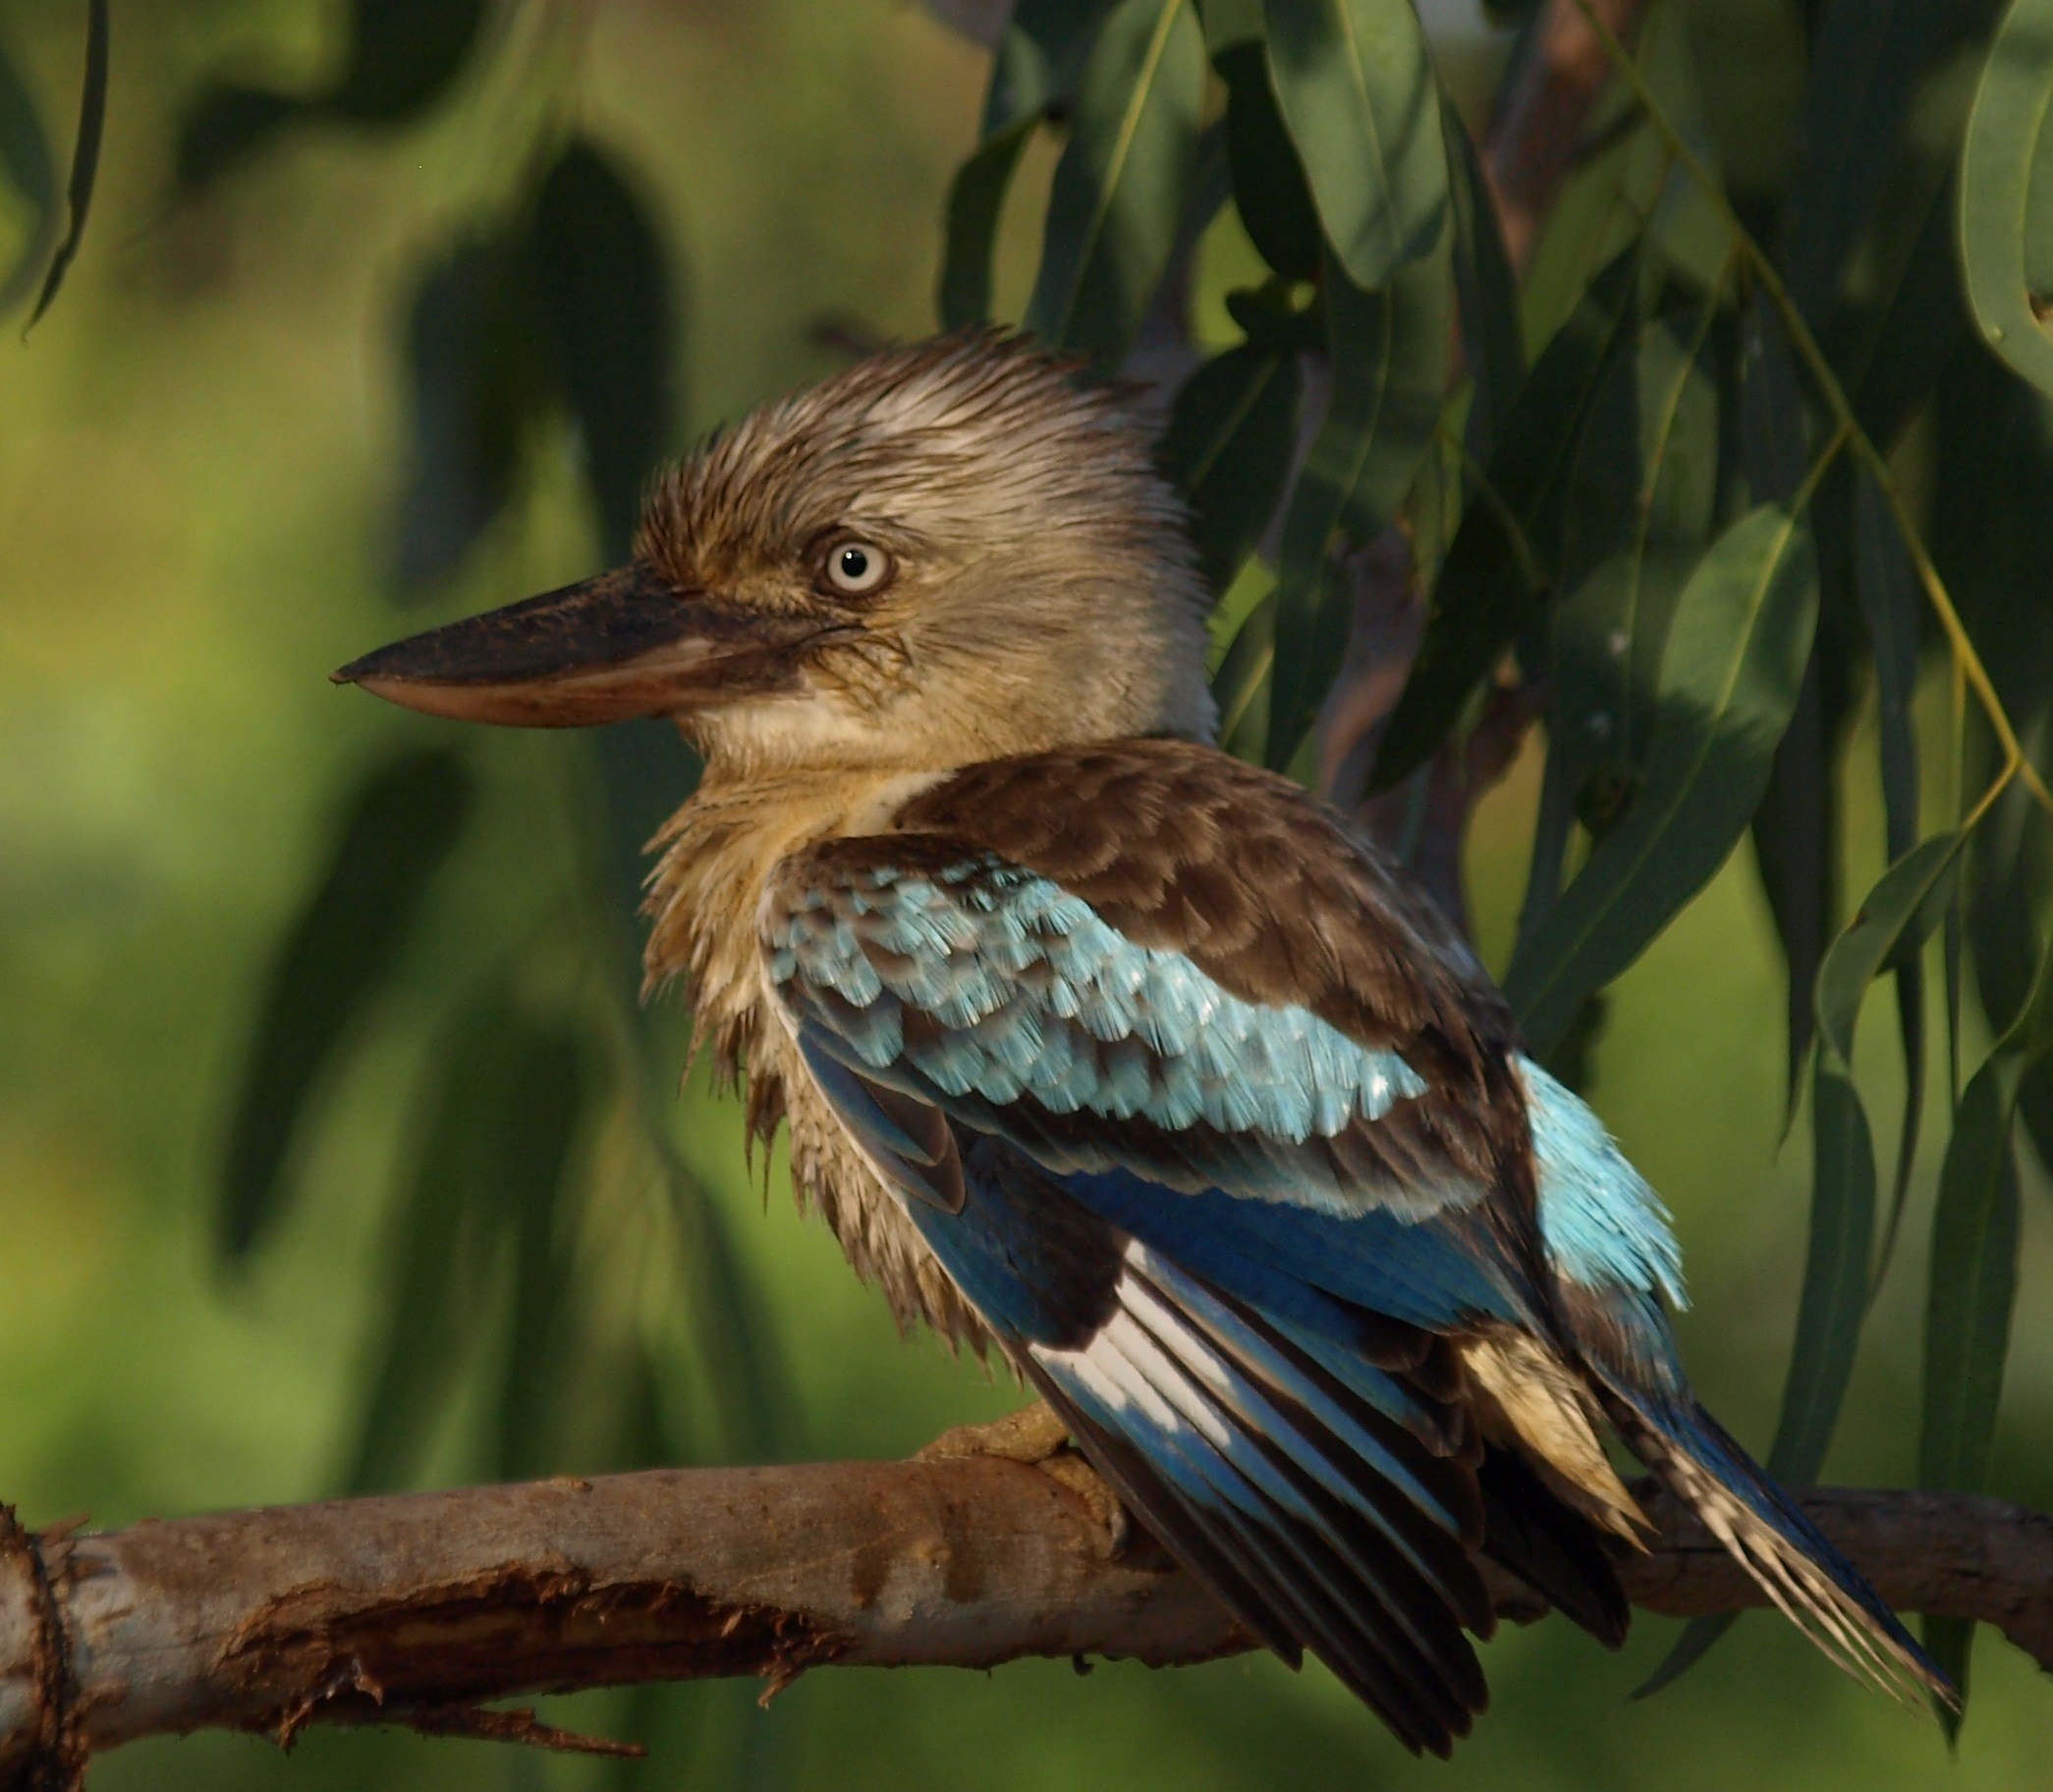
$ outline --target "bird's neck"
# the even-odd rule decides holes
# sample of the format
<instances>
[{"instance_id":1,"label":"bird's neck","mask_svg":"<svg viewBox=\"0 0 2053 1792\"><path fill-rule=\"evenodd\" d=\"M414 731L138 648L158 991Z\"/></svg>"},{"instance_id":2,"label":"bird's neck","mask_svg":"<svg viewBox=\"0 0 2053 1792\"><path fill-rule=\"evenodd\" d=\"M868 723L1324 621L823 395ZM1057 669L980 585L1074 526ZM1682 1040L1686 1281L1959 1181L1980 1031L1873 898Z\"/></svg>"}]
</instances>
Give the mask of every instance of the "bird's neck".
<instances>
[{"instance_id":1,"label":"bird's neck","mask_svg":"<svg viewBox=\"0 0 2053 1792\"><path fill-rule=\"evenodd\" d=\"M849 769L738 766L713 758L698 789L656 838L660 854L644 908L652 923L644 957L645 990L683 981L694 1011L694 1044L710 1038L729 1068L747 1068L765 1019L755 921L764 888L778 861L811 843L836 836L883 831L911 796L947 775L946 771L884 766Z\"/></svg>"}]
</instances>

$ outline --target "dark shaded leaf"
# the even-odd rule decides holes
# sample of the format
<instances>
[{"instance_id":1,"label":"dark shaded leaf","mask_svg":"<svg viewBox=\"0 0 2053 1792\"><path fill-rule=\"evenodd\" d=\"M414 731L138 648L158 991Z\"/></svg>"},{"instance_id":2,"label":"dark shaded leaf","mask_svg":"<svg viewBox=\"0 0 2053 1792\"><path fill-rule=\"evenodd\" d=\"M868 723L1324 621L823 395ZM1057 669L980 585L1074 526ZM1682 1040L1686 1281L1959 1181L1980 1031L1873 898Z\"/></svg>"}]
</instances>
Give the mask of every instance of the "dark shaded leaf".
<instances>
[{"instance_id":1,"label":"dark shaded leaf","mask_svg":"<svg viewBox=\"0 0 2053 1792\"><path fill-rule=\"evenodd\" d=\"M1224 750L1250 763L1263 764L1268 728L1277 601L1273 590L1256 605L1236 633L1212 680L1211 691L1219 712L1219 743Z\"/></svg>"},{"instance_id":2,"label":"dark shaded leaf","mask_svg":"<svg viewBox=\"0 0 2053 1792\"><path fill-rule=\"evenodd\" d=\"M489 11L485 0L355 0L351 10L351 37L345 67L323 99L323 107L356 122L391 124L415 117L439 98L463 67Z\"/></svg>"},{"instance_id":3,"label":"dark shaded leaf","mask_svg":"<svg viewBox=\"0 0 2053 1792\"><path fill-rule=\"evenodd\" d=\"M500 1226L511 1233L512 1276L507 1342L484 1470L494 1480L528 1479L566 1466L551 1459L558 1408L566 1393L565 1343L576 1334L568 1195L587 1072L580 1037L558 1023L515 1022L499 1053L503 1069L498 1125L490 1138Z\"/></svg>"},{"instance_id":4,"label":"dark shaded leaf","mask_svg":"<svg viewBox=\"0 0 2053 1792\"><path fill-rule=\"evenodd\" d=\"M439 1029L424 1063L428 1074L419 1092L414 1162L392 1217L384 1258L391 1272L350 1463L341 1481L349 1494L390 1490L409 1484L482 1314L490 1260L501 1238L503 1133L510 1115L504 1044L511 1036L510 1007L504 990L496 986L466 1003L451 1023Z\"/></svg>"},{"instance_id":5,"label":"dark shaded leaf","mask_svg":"<svg viewBox=\"0 0 2053 1792\"><path fill-rule=\"evenodd\" d=\"M1443 90L1443 132L1449 150L1451 206L1454 226L1454 267L1463 351L1475 389L1468 424L1468 447L1477 464L1489 465L1504 421L1525 383L1526 361L1520 319L1518 287L1501 232L1498 213L1474 144L1461 117Z\"/></svg>"},{"instance_id":6,"label":"dark shaded leaf","mask_svg":"<svg viewBox=\"0 0 2053 1792\"><path fill-rule=\"evenodd\" d=\"M1122 0L1104 23L1082 78L1069 140L1054 176L1038 275L1024 320L1026 328L1053 346L1084 351L1107 366L1115 364L1131 342L1164 270L1184 217L1194 166L1206 68L1202 35L1188 0Z\"/></svg>"},{"instance_id":7,"label":"dark shaded leaf","mask_svg":"<svg viewBox=\"0 0 2053 1792\"><path fill-rule=\"evenodd\" d=\"M54 251L28 323L30 328L44 315L57 295L81 244L95 187L105 123L110 48L109 0L89 0L83 88L73 156L67 187L69 216L65 234Z\"/></svg>"},{"instance_id":8,"label":"dark shaded leaf","mask_svg":"<svg viewBox=\"0 0 2053 1792\"><path fill-rule=\"evenodd\" d=\"M0 172L23 199L29 213L21 252L0 278L0 313L11 309L26 297L56 241L58 193L54 156L34 95L28 89L4 42L0 42Z\"/></svg>"},{"instance_id":9,"label":"dark shaded leaf","mask_svg":"<svg viewBox=\"0 0 2053 1792\"><path fill-rule=\"evenodd\" d=\"M937 310L944 328L957 329L990 319L992 300L992 268L1001 212L1017 164L1039 122L1038 114L1027 114L984 140L959 168L950 186L946 216L943 260L937 292Z\"/></svg>"},{"instance_id":10,"label":"dark shaded leaf","mask_svg":"<svg viewBox=\"0 0 2053 1792\"><path fill-rule=\"evenodd\" d=\"M547 373L537 363L538 334L533 284L521 243L495 238L465 241L423 273L412 299L405 334L410 461L397 531L395 571L404 595L413 595L452 572L509 502L517 481L525 439L543 402Z\"/></svg>"},{"instance_id":11,"label":"dark shaded leaf","mask_svg":"<svg viewBox=\"0 0 2053 1792\"><path fill-rule=\"evenodd\" d=\"M1270 523L1285 486L1296 437L1301 381L1297 355L1244 344L1206 363L1179 390L1161 448L1162 465L1184 493L1193 513L1193 536L1207 581L1216 594L1225 590Z\"/></svg>"},{"instance_id":12,"label":"dark shaded leaf","mask_svg":"<svg viewBox=\"0 0 2053 1792\"><path fill-rule=\"evenodd\" d=\"M288 123L308 110L308 103L297 97L265 88L230 83L213 85L201 93L180 122L173 160L174 182L181 191L192 193L215 182L263 146Z\"/></svg>"},{"instance_id":13,"label":"dark shaded leaf","mask_svg":"<svg viewBox=\"0 0 2053 1792\"><path fill-rule=\"evenodd\" d=\"M1263 9L1272 79L1283 117L1308 183L1326 238L1355 286L1378 289L1406 262L1438 252L1448 204L1448 178L1437 83L1412 0L1265 0Z\"/></svg>"},{"instance_id":14,"label":"dark shaded leaf","mask_svg":"<svg viewBox=\"0 0 2053 1792\"><path fill-rule=\"evenodd\" d=\"M1583 1000L1623 970L1720 868L1756 807L1778 743L1797 703L1816 618L1816 571L1807 524L1782 506L1767 506L1739 522L1713 545L1679 600L1662 666L1658 710L1647 752L1643 787L1618 826L1601 840L1504 981L1532 1047L1544 1055L1565 1033Z\"/></svg>"},{"instance_id":15,"label":"dark shaded leaf","mask_svg":"<svg viewBox=\"0 0 2053 1792\"><path fill-rule=\"evenodd\" d=\"M1800 115L1798 159L1784 205L1781 234L1785 277L1792 297L1814 326L1837 305L1854 249L1869 227L1912 98L1957 28L1954 0L1831 0L1820 20Z\"/></svg>"},{"instance_id":16,"label":"dark shaded leaf","mask_svg":"<svg viewBox=\"0 0 2053 1792\"><path fill-rule=\"evenodd\" d=\"M582 434L608 559L625 560L638 524L644 481L670 444L675 428L673 398L676 375L673 288L664 251L649 209L611 159L587 141L574 139L543 176L533 203L528 244L542 321L548 331L558 380Z\"/></svg>"},{"instance_id":17,"label":"dark shaded leaf","mask_svg":"<svg viewBox=\"0 0 2053 1792\"><path fill-rule=\"evenodd\" d=\"M410 752L375 766L355 791L328 865L274 958L238 1092L222 1175L217 1243L229 1260L243 1259L285 1211L287 1153L311 1095L390 976L433 875L454 844L472 808L472 779L460 758L446 750Z\"/></svg>"},{"instance_id":18,"label":"dark shaded leaf","mask_svg":"<svg viewBox=\"0 0 2053 1792\"><path fill-rule=\"evenodd\" d=\"M1277 106L1264 48L1258 37L1214 53L1214 64L1228 90L1226 129L1236 209L1248 236L1271 268L1290 279L1308 281L1317 278L1321 254L1320 225L1305 179Z\"/></svg>"},{"instance_id":19,"label":"dark shaded leaf","mask_svg":"<svg viewBox=\"0 0 2053 1792\"><path fill-rule=\"evenodd\" d=\"M1815 1001L1821 1042L1846 1068L1852 1065L1855 1031L1861 1002L1869 983L1887 968L1908 961L1939 925L1951 897L1966 834L1952 830L1921 842L1888 868L1829 949L1818 975Z\"/></svg>"},{"instance_id":20,"label":"dark shaded leaf","mask_svg":"<svg viewBox=\"0 0 2053 1792\"><path fill-rule=\"evenodd\" d=\"M1351 591L1335 566L1336 545L1364 546L1391 524L1412 485L1436 427L1447 390L1454 302L1450 230L1433 255L1402 266L1382 293L1360 292L1331 263L1321 284L1327 323L1331 386L1327 408L1296 482L1282 526L1271 709L1265 750L1270 766L1285 769L1303 743L1342 659L1352 613Z\"/></svg>"},{"instance_id":21,"label":"dark shaded leaf","mask_svg":"<svg viewBox=\"0 0 2053 1792\"><path fill-rule=\"evenodd\" d=\"M1638 252L1631 249L1606 268L1535 365L1508 419L1488 471L1497 503L1482 497L1469 507L1441 572L1414 670L1380 744L1372 785L1385 789L1430 758L1473 692L1524 630L1541 613L1546 588L1534 579L1552 577L1561 546L1562 497L1569 466L1611 363L1637 341ZM1527 567L1516 532L1521 529L1540 564Z\"/></svg>"},{"instance_id":22,"label":"dark shaded leaf","mask_svg":"<svg viewBox=\"0 0 2053 1792\"><path fill-rule=\"evenodd\" d=\"M1959 184L1959 226L1967 294L1983 341L2021 376L2041 389L2053 393L2053 337L2042 322L2041 305L2053 296L2032 291L2025 263L2027 235L2035 204L2033 183L2053 177L2053 156L2042 163L2041 140L2048 126L2047 94L2053 90L2053 0L2014 0L1989 51L1964 140Z\"/></svg>"}]
</instances>

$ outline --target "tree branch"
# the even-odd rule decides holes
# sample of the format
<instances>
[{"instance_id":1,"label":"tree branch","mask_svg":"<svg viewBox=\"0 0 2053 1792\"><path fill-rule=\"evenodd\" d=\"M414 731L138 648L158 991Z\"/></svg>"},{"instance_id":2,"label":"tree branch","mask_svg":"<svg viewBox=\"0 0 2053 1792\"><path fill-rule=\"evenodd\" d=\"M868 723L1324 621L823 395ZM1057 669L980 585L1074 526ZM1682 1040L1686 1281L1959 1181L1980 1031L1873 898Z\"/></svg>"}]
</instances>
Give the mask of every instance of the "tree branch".
<instances>
[{"instance_id":1,"label":"tree branch","mask_svg":"<svg viewBox=\"0 0 2053 1792\"><path fill-rule=\"evenodd\" d=\"M986 1459L649 1473L364 1499L145 1523L113 1533L0 1536L0 1784L72 1786L88 1755L140 1737L226 1726L289 1741L308 1722L402 1722L427 1731L606 1749L480 1701L659 1679L759 1676L767 1697L812 1666L939 1664L982 1668L1025 1656L1110 1655L1169 1666L1251 1648L1230 1617L1145 1539L1117 1556L1085 1499L1038 1469ZM1986 1621L2053 1670L2053 1520L1990 1498L1821 1489L1805 1508L1899 1608ZM1677 1617L1758 1604L1762 1596L1707 1535L1650 1491L1662 1543L1621 1565L1635 1602ZM1544 1608L1502 1576L1491 1584L1499 1609L1523 1622Z\"/></svg>"}]
</instances>

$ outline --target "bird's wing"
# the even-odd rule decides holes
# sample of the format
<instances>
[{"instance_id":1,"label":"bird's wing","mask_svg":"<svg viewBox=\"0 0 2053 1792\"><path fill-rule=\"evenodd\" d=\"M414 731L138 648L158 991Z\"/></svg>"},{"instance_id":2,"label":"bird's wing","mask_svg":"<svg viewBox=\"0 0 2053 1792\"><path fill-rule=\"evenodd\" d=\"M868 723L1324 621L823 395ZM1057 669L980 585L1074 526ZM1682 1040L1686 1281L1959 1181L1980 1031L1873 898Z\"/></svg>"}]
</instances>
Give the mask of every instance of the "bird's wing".
<instances>
[{"instance_id":1,"label":"bird's wing","mask_svg":"<svg viewBox=\"0 0 2053 1792\"><path fill-rule=\"evenodd\" d=\"M1257 816L1202 821L1220 850L1148 870L1116 863L1142 841L1133 829L1104 853L1066 833L1077 860L1061 875L998 850L993 804L977 825L832 841L789 859L773 879L760 917L769 977L806 1064L867 1158L898 1192L944 1266L1142 1518L1274 1648L1318 1652L1412 1746L1444 1751L1483 1703L1482 1679L1461 1630L1490 1627L1471 1552L1496 1540L1495 1509L1512 1500L1530 1532L1511 1547L1560 1603L1607 1638L1624 1624L1614 1577L1587 1532L1475 1434L1447 1337L1480 1325L1541 1325L1513 1187L1526 1138L1506 1033L1412 919L1338 881L1353 847L1287 784L1304 832L1291 884ZM1203 812L1145 784L1098 800L1186 827ZM1293 905L1292 890L1324 890L1327 908Z\"/></svg>"}]
</instances>

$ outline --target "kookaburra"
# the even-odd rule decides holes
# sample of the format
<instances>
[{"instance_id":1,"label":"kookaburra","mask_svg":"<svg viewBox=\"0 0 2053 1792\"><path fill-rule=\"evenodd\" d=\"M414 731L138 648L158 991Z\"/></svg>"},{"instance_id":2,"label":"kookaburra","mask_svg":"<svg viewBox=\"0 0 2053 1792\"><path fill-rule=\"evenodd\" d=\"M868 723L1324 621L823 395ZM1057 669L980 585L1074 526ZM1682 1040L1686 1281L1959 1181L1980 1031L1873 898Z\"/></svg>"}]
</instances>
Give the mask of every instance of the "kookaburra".
<instances>
[{"instance_id":1,"label":"kookaburra","mask_svg":"<svg viewBox=\"0 0 2053 1792\"><path fill-rule=\"evenodd\" d=\"M1292 1662L1314 1653L1411 1748L1445 1753L1487 1700L1470 1640L1493 1627L1478 1562L1493 1560L1608 1645L1628 1624L1612 1551L1639 1545L1647 1521L1599 1441L1608 1425L1830 1655L1899 1689L1946 1685L1870 1587L1697 1403L1678 1360L1668 1311L1683 1295L1665 1211L1587 1107L1525 1054L1506 1003L1463 939L1373 841L1297 785L1218 752L1206 674L1206 607L1182 507L1125 400L1013 338L948 336L876 356L722 432L652 488L633 560L596 579L386 646L335 675L402 705L452 718L542 727L669 716L704 755L704 780L660 835L649 896L648 980L686 986L702 1035L743 1079L757 1133L789 1125L795 1184L903 1318L1005 1353L1129 1509L1263 1642Z\"/></svg>"}]
</instances>

